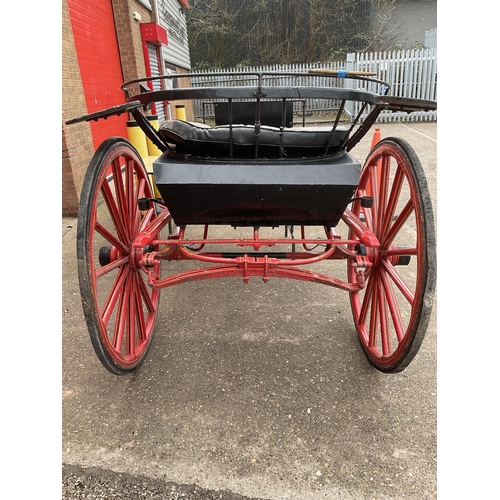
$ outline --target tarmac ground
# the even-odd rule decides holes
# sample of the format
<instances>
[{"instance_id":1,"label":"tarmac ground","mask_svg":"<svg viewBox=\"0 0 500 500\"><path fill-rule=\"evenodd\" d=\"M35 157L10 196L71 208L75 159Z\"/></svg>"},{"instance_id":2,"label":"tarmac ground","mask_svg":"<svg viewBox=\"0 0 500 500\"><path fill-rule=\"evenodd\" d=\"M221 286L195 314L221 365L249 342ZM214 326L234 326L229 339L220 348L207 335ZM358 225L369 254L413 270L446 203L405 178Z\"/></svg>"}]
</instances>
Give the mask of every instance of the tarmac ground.
<instances>
[{"instance_id":1,"label":"tarmac ground","mask_svg":"<svg viewBox=\"0 0 500 500\"><path fill-rule=\"evenodd\" d=\"M153 345L144 364L132 376L113 376L100 363L93 350L81 308L76 261L76 218L62 218L62 478L64 499L94 498L223 499L391 499L426 500L437 498L437 433L436 300L424 343L412 363L401 373L388 375L378 372L367 362L357 339L347 292L297 281L251 279L247 285L237 278L195 282L163 290ZM380 123L381 136L405 138L415 150L425 170L436 217L437 154L437 124L433 122ZM372 132L351 152L361 163L369 152Z\"/></svg>"}]
</instances>

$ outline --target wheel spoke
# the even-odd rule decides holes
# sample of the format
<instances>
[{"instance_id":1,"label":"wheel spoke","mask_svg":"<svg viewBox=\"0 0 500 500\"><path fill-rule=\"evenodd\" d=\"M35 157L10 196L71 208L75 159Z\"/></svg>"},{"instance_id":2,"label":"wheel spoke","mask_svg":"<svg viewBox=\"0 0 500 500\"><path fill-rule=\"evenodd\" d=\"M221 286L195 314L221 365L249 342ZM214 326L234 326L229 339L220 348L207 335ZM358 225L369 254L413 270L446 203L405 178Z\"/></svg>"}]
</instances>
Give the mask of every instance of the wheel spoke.
<instances>
[{"instance_id":1,"label":"wheel spoke","mask_svg":"<svg viewBox=\"0 0 500 500\"><path fill-rule=\"evenodd\" d=\"M116 277L114 282L102 308L100 314L103 323L107 326L111 317L117 302L123 290L124 286L125 279L127 274L127 268L122 267Z\"/></svg>"},{"instance_id":2,"label":"wheel spoke","mask_svg":"<svg viewBox=\"0 0 500 500\"><path fill-rule=\"evenodd\" d=\"M156 215L155 210L154 208L150 208L146 213L140 222L140 226L138 230L138 232L143 232L147 231L148 226L152 220Z\"/></svg>"},{"instance_id":3,"label":"wheel spoke","mask_svg":"<svg viewBox=\"0 0 500 500\"><path fill-rule=\"evenodd\" d=\"M125 245L119 240L111 233L100 223L96 222L95 226L95 230L100 234L110 243L117 248L120 252L124 254L128 254L129 248Z\"/></svg>"},{"instance_id":4,"label":"wheel spoke","mask_svg":"<svg viewBox=\"0 0 500 500\"><path fill-rule=\"evenodd\" d=\"M381 235L386 235L393 220L396 213L397 204L400 198L401 191L405 177L404 172L402 168L398 166L391 186L389 198L384 216L382 227Z\"/></svg>"},{"instance_id":5,"label":"wheel spoke","mask_svg":"<svg viewBox=\"0 0 500 500\"><path fill-rule=\"evenodd\" d=\"M374 280L370 279L367 284L362 302L361 310L360 311L358 321L359 324L364 324L366 321L368 316L367 315L370 304L371 304L374 285Z\"/></svg>"},{"instance_id":6,"label":"wheel spoke","mask_svg":"<svg viewBox=\"0 0 500 500\"><path fill-rule=\"evenodd\" d=\"M101 191L113 223L119 238L128 245L127 230L120 214L120 209L117 205L115 199L108 182L105 180L102 186Z\"/></svg>"},{"instance_id":7,"label":"wheel spoke","mask_svg":"<svg viewBox=\"0 0 500 500\"><path fill-rule=\"evenodd\" d=\"M123 222L126 233L126 238L124 241L128 243L131 239L131 234L130 221L127 217L123 217L129 213L128 208L127 197L125 193L125 188L123 179L123 175L121 162L121 158L118 158L112 162L112 167L114 184L116 193L116 198L118 206L119 213L124 215L120 218Z\"/></svg>"},{"instance_id":8,"label":"wheel spoke","mask_svg":"<svg viewBox=\"0 0 500 500\"><path fill-rule=\"evenodd\" d=\"M129 261L129 256L125 256L102 267L95 270L96 279L98 279L104 276L115 269L122 266L126 265Z\"/></svg>"},{"instance_id":9,"label":"wheel spoke","mask_svg":"<svg viewBox=\"0 0 500 500\"><path fill-rule=\"evenodd\" d=\"M119 353L121 353L121 348L123 344L124 335L129 315L128 306L130 290L128 284L130 272L128 268L125 273L123 286L121 289L115 321L115 325L112 344L114 349Z\"/></svg>"},{"instance_id":10,"label":"wheel spoke","mask_svg":"<svg viewBox=\"0 0 500 500\"><path fill-rule=\"evenodd\" d=\"M390 156L384 155L377 165L378 178L379 182L378 208L377 219L379 221L378 228L379 233L375 233L380 237L383 233L384 220L384 216L386 212L386 206L387 202L389 181L390 165Z\"/></svg>"},{"instance_id":11,"label":"wheel spoke","mask_svg":"<svg viewBox=\"0 0 500 500\"><path fill-rule=\"evenodd\" d=\"M389 308L391 315L392 321L398 342L401 342L403 339L405 334L404 329L403 322L400 309L395 296L394 292L392 288L385 272L381 272L381 277L384 289L384 293L387 298Z\"/></svg>"},{"instance_id":12,"label":"wheel spoke","mask_svg":"<svg viewBox=\"0 0 500 500\"><path fill-rule=\"evenodd\" d=\"M138 288L138 292L139 290L141 296L143 297L145 305L147 308L149 312L153 312L155 308L151 298L150 293L148 293L148 289L144 281L140 275L138 275L137 280L139 285Z\"/></svg>"},{"instance_id":13,"label":"wheel spoke","mask_svg":"<svg viewBox=\"0 0 500 500\"><path fill-rule=\"evenodd\" d=\"M135 278L136 282L135 291L135 304L137 319L138 337L138 341L141 342L145 341L147 339L146 330L146 323L144 315L142 296L146 301L150 303L149 296L146 292L145 294L143 288L144 283L140 276L136 272ZM148 306L147 306L149 311L149 304Z\"/></svg>"},{"instance_id":14,"label":"wheel spoke","mask_svg":"<svg viewBox=\"0 0 500 500\"><path fill-rule=\"evenodd\" d=\"M135 234L137 217L139 216L139 212L136 201L135 196L135 185L134 164L133 160L129 160L126 164L125 177L127 200L128 218L131 234Z\"/></svg>"},{"instance_id":15,"label":"wheel spoke","mask_svg":"<svg viewBox=\"0 0 500 500\"><path fill-rule=\"evenodd\" d=\"M147 181L143 178L138 178L136 184L136 188L134 196L134 204L133 202L134 208L134 233L139 233L139 227L143 224L141 219L142 215L138 208L138 202L139 198L144 197L145 191L144 191Z\"/></svg>"},{"instance_id":16,"label":"wheel spoke","mask_svg":"<svg viewBox=\"0 0 500 500\"><path fill-rule=\"evenodd\" d=\"M385 259L381 261L381 264L384 268L387 274L392 280L407 300L412 307L415 299L414 294L408 287L405 283L402 278L397 272L394 266Z\"/></svg>"},{"instance_id":17,"label":"wheel spoke","mask_svg":"<svg viewBox=\"0 0 500 500\"><path fill-rule=\"evenodd\" d=\"M367 229L373 231L371 232L375 233L374 223L374 219L372 215L372 210L374 209L363 209L363 212Z\"/></svg>"},{"instance_id":18,"label":"wheel spoke","mask_svg":"<svg viewBox=\"0 0 500 500\"><path fill-rule=\"evenodd\" d=\"M378 288L377 277L373 277L372 280L374 282L372 294L370 302L370 316L368 346L374 348L372 347L376 347L376 337L378 326L378 315L379 293Z\"/></svg>"},{"instance_id":19,"label":"wheel spoke","mask_svg":"<svg viewBox=\"0 0 500 500\"><path fill-rule=\"evenodd\" d=\"M401 229L408 218L414 210L414 205L412 200L410 199L400 213L392 226L385 236L381 243L381 248L388 248L392 243Z\"/></svg>"},{"instance_id":20,"label":"wheel spoke","mask_svg":"<svg viewBox=\"0 0 500 500\"><path fill-rule=\"evenodd\" d=\"M377 176L377 163L369 169L369 183L371 187L369 191L374 200L372 208L369 210L365 210L365 217L367 212L371 212L370 213L370 222L368 226L368 217L366 217L367 221L367 227L372 230L373 233L378 236L379 232L378 222L377 215L379 211L379 206L380 202L379 197L379 188ZM374 217L371 217L372 212Z\"/></svg>"},{"instance_id":21,"label":"wheel spoke","mask_svg":"<svg viewBox=\"0 0 500 500\"><path fill-rule=\"evenodd\" d=\"M386 296L384 292L383 284L381 279L378 279L377 288L379 298L378 309L380 321L380 331L382 351L383 355L387 355L390 354L391 350L388 322L387 319L387 303Z\"/></svg>"},{"instance_id":22,"label":"wheel spoke","mask_svg":"<svg viewBox=\"0 0 500 500\"><path fill-rule=\"evenodd\" d=\"M129 276L128 285L128 314L126 344L126 356L134 356L135 352L135 344L136 322L137 311L136 306L136 272L131 272Z\"/></svg>"}]
</instances>

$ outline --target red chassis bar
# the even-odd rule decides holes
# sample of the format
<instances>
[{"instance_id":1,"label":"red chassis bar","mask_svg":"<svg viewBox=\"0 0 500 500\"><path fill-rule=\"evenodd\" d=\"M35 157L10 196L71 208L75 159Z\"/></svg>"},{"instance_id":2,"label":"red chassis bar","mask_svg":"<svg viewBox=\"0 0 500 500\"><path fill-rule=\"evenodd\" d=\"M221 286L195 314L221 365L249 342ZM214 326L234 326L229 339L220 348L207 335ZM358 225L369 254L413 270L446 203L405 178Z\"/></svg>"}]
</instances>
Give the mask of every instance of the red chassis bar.
<instances>
[{"instance_id":1,"label":"red chassis bar","mask_svg":"<svg viewBox=\"0 0 500 500\"><path fill-rule=\"evenodd\" d=\"M207 239L208 225L202 239L185 239L185 227L176 227L165 241L154 238L171 219L167 208L152 220L154 209L150 209L143 221L143 227L133 245L134 264L147 273L149 286L159 289L183 283L215 278L242 277L246 284L250 277L261 277L265 283L272 277L292 279L323 284L353 292L363 289L365 285L365 277L378 253L379 242L373 233L367 231L360 220L348 208L344 213L343 220L359 239L353 240L343 239L335 233L334 229L325 227L326 239L308 239L304 238L284 239L274 239L260 238L255 228L253 238L227 239ZM302 269L298 267L326 260L350 259L357 272L357 283L350 283L318 272ZM195 260L213 265L182 272L162 279L155 271L155 264L162 260ZM234 245L238 247L251 247L254 252L201 252L204 246L209 245ZM270 247L290 244L303 246L304 251L280 252L258 252L263 247ZM361 243L367 248L366 257L353 248ZM319 245L325 248L322 252L314 252L309 249ZM105 267L116 265L121 259L118 251L116 260ZM405 249L405 255L413 253L412 249ZM150 251L152 245L160 250ZM397 260L397 248L394 252Z\"/></svg>"}]
</instances>

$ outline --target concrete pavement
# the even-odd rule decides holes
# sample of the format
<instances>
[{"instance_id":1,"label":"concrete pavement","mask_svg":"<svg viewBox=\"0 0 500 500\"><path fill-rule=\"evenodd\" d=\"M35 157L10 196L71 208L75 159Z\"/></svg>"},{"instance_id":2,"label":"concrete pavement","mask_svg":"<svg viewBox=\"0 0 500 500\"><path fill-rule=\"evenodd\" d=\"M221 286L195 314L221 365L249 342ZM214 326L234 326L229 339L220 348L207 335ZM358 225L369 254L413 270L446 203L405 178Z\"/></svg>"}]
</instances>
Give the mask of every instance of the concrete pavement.
<instances>
[{"instance_id":1,"label":"concrete pavement","mask_svg":"<svg viewBox=\"0 0 500 500\"><path fill-rule=\"evenodd\" d=\"M229 490L240 495L272 500L293 498L378 499L436 499L436 300L428 332L418 355L403 373L385 376L370 366L357 342L347 292L301 282L272 279L266 284L255 278L247 285L237 278L192 283L163 290L153 346L143 366L130 377L115 377L103 368L93 351L81 309L76 266L76 219L63 218L63 326L62 463L85 468L92 467L177 484L195 484L209 491ZM436 214L437 124L432 122L395 124L380 124L382 138L392 136L405 138L415 149L425 169ZM351 153L362 161L370 149L371 133Z\"/></svg>"}]
</instances>

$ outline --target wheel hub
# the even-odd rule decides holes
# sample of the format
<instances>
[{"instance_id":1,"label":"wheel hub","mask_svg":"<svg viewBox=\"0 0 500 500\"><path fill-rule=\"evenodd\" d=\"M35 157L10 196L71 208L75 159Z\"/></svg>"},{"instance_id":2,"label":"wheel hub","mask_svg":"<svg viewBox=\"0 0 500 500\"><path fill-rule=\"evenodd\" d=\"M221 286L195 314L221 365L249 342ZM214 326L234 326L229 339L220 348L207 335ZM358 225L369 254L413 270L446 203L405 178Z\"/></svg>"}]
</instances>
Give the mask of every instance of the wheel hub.
<instances>
[{"instance_id":1,"label":"wheel hub","mask_svg":"<svg viewBox=\"0 0 500 500\"><path fill-rule=\"evenodd\" d=\"M99 264L103 267L122 258L125 255L114 246L104 246L99 249ZM139 268L143 259L144 255L150 253L154 251L154 245L147 245L146 247L136 248L131 248L131 253L133 254L134 258L130 260L130 265L134 268Z\"/></svg>"},{"instance_id":2,"label":"wheel hub","mask_svg":"<svg viewBox=\"0 0 500 500\"><path fill-rule=\"evenodd\" d=\"M119 259L123 256L119 250L114 246L104 246L99 249L99 262L102 268L103 267Z\"/></svg>"}]
</instances>

